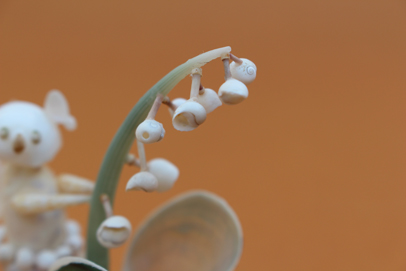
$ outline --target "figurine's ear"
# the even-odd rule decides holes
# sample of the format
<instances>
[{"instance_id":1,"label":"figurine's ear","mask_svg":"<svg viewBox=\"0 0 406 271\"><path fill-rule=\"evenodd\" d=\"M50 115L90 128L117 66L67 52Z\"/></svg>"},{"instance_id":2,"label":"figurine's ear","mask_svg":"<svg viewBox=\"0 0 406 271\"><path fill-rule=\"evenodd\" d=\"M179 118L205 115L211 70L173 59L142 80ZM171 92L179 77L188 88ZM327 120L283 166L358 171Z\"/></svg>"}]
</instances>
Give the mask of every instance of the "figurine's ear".
<instances>
[{"instance_id":1,"label":"figurine's ear","mask_svg":"<svg viewBox=\"0 0 406 271\"><path fill-rule=\"evenodd\" d=\"M46 113L55 123L63 125L66 129L71 131L75 129L77 125L76 120L72 115L71 117L68 103L64 95L58 90L50 90L45 98L44 109Z\"/></svg>"}]
</instances>

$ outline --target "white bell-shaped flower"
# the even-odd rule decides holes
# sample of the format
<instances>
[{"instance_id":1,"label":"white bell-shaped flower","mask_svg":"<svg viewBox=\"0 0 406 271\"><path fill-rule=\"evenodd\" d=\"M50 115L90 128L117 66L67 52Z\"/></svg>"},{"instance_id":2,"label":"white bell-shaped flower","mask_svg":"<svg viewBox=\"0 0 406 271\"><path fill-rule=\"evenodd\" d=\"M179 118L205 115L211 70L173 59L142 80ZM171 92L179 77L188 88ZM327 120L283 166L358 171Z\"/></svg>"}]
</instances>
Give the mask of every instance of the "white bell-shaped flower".
<instances>
[{"instance_id":1,"label":"white bell-shaped flower","mask_svg":"<svg viewBox=\"0 0 406 271\"><path fill-rule=\"evenodd\" d=\"M199 92L199 95L197 97L197 102L203 106L206 111L207 114L211 112L218 107L222 105L222 103L217 94L214 90L208 88L204 88L204 92L203 90L201 95Z\"/></svg>"},{"instance_id":2,"label":"white bell-shaped flower","mask_svg":"<svg viewBox=\"0 0 406 271\"><path fill-rule=\"evenodd\" d=\"M148 171L154 175L157 178L158 182L158 186L156 190L156 191L161 192L163 192L169 190L174 184L178 178L179 176L179 171L177 167L173 164L167 160L162 158L155 158L157 159L152 159L148 164Z\"/></svg>"},{"instance_id":3,"label":"white bell-shaped flower","mask_svg":"<svg viewBox=\"0 0 406 271\"><path fill-rule=\"evenodd\" d=\"M177 108L175 112L172 120L174 128L180 131L189 131L193 130L203 123L206 119L206 115L207 115L206 111L202 105L197 102L195 98L192 98L187 101Z\"/></svg>"},{"instance_id":4,"label":"white bell-shaped flower","mask_svg":"<svg viewBox=\"0 0 406 271\"><path fill-rule=\"evenodd\" d=\"M175 108L177 108L188 100L184 99L185 98L177 98L171 101L171 102ZM169 107L169 111L172 118L173 117L174 111L171 107Z\"/></svg>"},{"instance_id":5,"label":"white bell-shaped flower","mask_svg":"<svg viewBox=\"0 0 406 271\"><path fill-rule=\"evenodd\" d=\"M233 61L230 65L231 76L235 79L236 79L242 82L247 85L254 81L256 77L257 68L255 64L251 61L247 59L241 57L242 63L243 64L239 64Z\"/></svg>"},{"instance_id":6,"label":"white bell-shaped flower","mask_svg":"<svg viewBox=\"0 0 406 271\"><path fill-rule=\"evenodd\" d=\"M122 216L111 216L104 221L99 227L97 231L97 239L101 245L107 248L113 248L117 247L121 245L127 241L131 234L132 229L131 224L128 219Z\"/></svg>"},{"instance_id":7,"label":"white bell-shaped flower","mask_svg":"<svg viewBox=\"0 0 406 271\"><path fill-rule=\"evenodd\" d=\"M138 126L135 133L137 140L145 144L158 142L158 141L162 140L165 134L165 131L162 124L157 121L153 119L146 119Z\"/></svg>"},{"instance_id":8,"label":"white bell-shaped flower","mask_svg":"<svg viewBox=\"0 0 406 271\"><path fill-rule=\"evenodd\" d=\"M234 105L239 103L246 99L248 96L248 90L245 84L233 78L229 78L220 87L218 94L222 102L229 105Z\"/></svg>"},{"instance_id":9,"label":"white bell-shaped flower","mask_svg":"<svg viewBox=\"0 0 406 271\"><path fill-rule=\"evenodd\" d=\"M151 192L156 191L156 190L158 186L158 181L157 179L152 173L144 171L141 171L130 178L130 179L127 183L126 188L127 192L129 190L142 190L146 192Z\"/></svg>"}]
</instances>

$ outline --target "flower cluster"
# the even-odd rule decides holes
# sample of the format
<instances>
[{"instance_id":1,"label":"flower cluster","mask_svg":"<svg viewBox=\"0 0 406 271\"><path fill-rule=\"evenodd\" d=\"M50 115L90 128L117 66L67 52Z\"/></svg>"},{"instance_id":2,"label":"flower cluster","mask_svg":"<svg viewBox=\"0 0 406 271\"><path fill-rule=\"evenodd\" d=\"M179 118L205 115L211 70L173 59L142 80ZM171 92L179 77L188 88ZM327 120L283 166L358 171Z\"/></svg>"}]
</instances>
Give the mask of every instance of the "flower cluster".
<instances>
[{"instance_id":1,"label":"flower cluster","mask_svg":"<svg viewBox=\"0 0 406 271\"><path fill-rule=\"evenodd\" d=\"M131 177L126 186L126 190L141 190L147 192L163 192L169 190L174 184L179 176L179 171L177 167L165 159L161 158L153 159L147 163L146 158L144 144L149 144L158 142L162 140L165 134L165 130L162 124L155 119L157 113L162 103L168 105L174 128L180 131L191 131L195 129L205 121L208 114L223 104L232 105L238 104L248 97L248 90L246 85L250 84L255 78L257 69L254 63L247 59L237 57L229 53L222 56L225 75L225 81L220 87L218 93L211 89L203 87L201 82L202 72L202 68L194 68L191 72L192 81L190 95L189 99L177 98L172 101L167 97L160 95L157 96L146 118L137 128L135 132L139 159L132 155L128 155L127 164L139 167L140 171ZM100 226L97 232L97 237L100 244L107 248L115 247L124 243L130 235L131 231L131 226L129 222L126 218L119 216L112 216L112 212L106 195L103 195L103 203L107 218ZM230 60L234 61L230 64Z\"/></svg>"}]
</instances>

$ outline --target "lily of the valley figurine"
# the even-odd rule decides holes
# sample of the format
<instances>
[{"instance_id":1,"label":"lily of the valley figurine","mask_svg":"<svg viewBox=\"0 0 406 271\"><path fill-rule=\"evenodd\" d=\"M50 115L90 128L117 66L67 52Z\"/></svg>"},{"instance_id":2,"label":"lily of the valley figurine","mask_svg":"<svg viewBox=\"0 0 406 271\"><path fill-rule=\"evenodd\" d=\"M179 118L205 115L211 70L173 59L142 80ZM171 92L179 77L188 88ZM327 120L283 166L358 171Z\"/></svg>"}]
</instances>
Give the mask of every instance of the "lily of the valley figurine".
<instances>
[{"instance_id":1,"label":"lily of the valley figurine","mask_svg":"<svg viewBox=\"0 0 406 271\"><path fill-rule=\"evenodd\" d=\"M75 119L70 115L68 105L60 92L52 91L47 97L44 109L29 103L13 102L0 107L0 158L5 164L0 176L3 185L1 202L4 212L5 228L0 229L0 237L6 235L7 239L0 248L0 259L7 263L9 271L39 271L47 269L51 265L48 271L107 271L109 262L108 250L122 245L130 238L132 228L128 218L113 214L112 205L122 166L127 165L138 167L140 171L132 176L127 183L126 191L164 192L172 188L179 177L179 169L166 159L156 158L147 162L144 144L162 142L165 134L164 126L155 119L161 104L168 105L174 128L180 131L192 131L204 123L209 113L223 104L235 105L248 97L247 85L256 78L256 67L251 61L238 58L230 53L230 46L207 52L189 60L172 71L149 90L134 107L113 139L101 167L95 186L91 182L72 175L54 176L44 165L54 157L61 144L57 123L70 130L75 128ZM211 271L232 271L238 262L242 249L242 230L236 214L222 198L204 191L195 191L181 195L167 203L147 219L138 230L126 255L122 271L163 271L167 270L188 271L192 270ZM62 208L87 201L92 193L87 242L87 259L80 257L81 240L79 226L71 221L66 222ZM204 88L201 82L203 65L217 58L222 58L226 80L217 93L212 89ZM189 74L193 77L189 99L179 98L171 101L167 95L176 84ZM134 140L138 148L138 158L128 152ZM234 61L230 66L229 59Z\"/></svg>"},{"instance_id":2,"label":"lily of the valley figurine","mask_svg":"<svg viewBox=\"0 0 406 271\"><path fill-rule=\"evenodd\" d=\"M60 149L62 140L58 125L62 125L68 130L74 130L76 126L76 119L70 115L68 104L61 92L54 90L48 93L43 107L28 102L14 101L5 104L0 107L0 159L2 167L0 178L1 186L0 206L4 223L1 228L0 260L8 270L47 270L52 263L60 257L65 256L82 255L83 242L79 226L76 222L67 220L63 208L72 205L88 202L94 187L93 183L77 176L66 174L55 176L46 164L54 158Z\"/></svg>"}]
</instances>

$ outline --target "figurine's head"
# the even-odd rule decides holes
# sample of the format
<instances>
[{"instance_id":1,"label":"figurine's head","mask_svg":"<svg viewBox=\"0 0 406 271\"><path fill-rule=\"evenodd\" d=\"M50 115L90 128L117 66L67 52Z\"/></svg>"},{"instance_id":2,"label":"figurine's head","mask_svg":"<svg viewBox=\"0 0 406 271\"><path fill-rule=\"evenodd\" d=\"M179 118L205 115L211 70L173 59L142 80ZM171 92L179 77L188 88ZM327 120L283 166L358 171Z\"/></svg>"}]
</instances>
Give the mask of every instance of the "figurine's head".
<instances>
[{"instance_id":1,"label":"figurine's head","mask_svg":"<svg viewBox=\"0 0 406 271\"><path fill-rule=\"evenodd\" d=\"M27 167L38 167L52 160L61 147L61 136L57 125L62 124L67 130L74 130L76 127L76 121L74 117L69 114L69 107L67 102L62 93L56 90L52 90L48 94L45 100L44 108L32 103L19 101L10 102L0 106L0 160Z\"/></svg>"}]
</instances>

